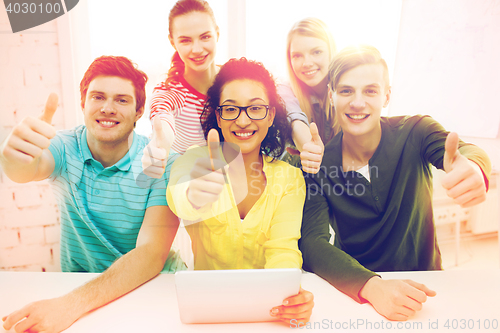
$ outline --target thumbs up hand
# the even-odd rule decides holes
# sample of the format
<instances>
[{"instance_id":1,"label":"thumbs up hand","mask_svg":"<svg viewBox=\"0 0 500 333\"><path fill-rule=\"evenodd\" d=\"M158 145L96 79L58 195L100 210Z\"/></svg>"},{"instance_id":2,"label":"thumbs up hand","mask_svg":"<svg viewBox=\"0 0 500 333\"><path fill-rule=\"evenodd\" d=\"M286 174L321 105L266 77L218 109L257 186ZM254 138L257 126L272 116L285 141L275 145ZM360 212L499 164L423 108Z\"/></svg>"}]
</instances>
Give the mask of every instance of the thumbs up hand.
<instances>
[{"instance_id":1,"label":"thumbs up hand","mask_svg":"<svg viewBox=\"0 0 500 333\"><path fill-rule=\"evenodd\" d=\"M455 202L465 208L475 205L482 202L486 199L486 188L482 171L477 164L469 160L458 151L459 138L457 134L452 132L448 134L445 144L445 152L443 161L444 169L446 173L442 180L442 185L447 191L447 195L455 200Z\"/></svg>"},{"instance_id":2,"label":"thumbs up hand","mask_svg":"<svg viewBox=\"0 0 500 333\"><path fill-rule=\"evenodd\" d=\"M311 137L312 137L310 141L305 143L302 147L302 151L300 153L301 162L303 171L310 173L315 174L319 171L321 164L324 152L324 145L319 134L317 127L315 123L311 123L310 128Z\"/></svg>"},{"instance_id":3,"label":"thumbs up hand","mask_svg":"<svg viewBox=\"0 0 500 333\"><path fill-rule=\"evenodd\" d=\"M14 127L12 131L0 147L0 157L3 159L2 164L28 165L35 162L50 145L50 141L56 134L56 130L51 124L53 116L57 108L58 102L58 95L52 92L49 96L42 114L38 117L26 117L20 123Z\"/></svg>"},{"instance_id":4,"label":"thumbs up hand","mask_svg":"<svg viewBox=\"0 0 500 333\"><path fill-rule=\"evenodd\" d=\"M165 170L167 164L169 151L173 142L174 136L172 131L165 130L163 127L162 121L159 117L155 117L153 121L153 133L152 138L148 145L143 150L142 164L143 172L148 176L155 178L161 178ZM168 124L166 127L169 128Z\"/></svg>"},{"instance_id":5,"label":"thumbs up hand","mask_svg":"<svg viewBox=\"0 0 500 333\"><path fill-rule=\"evenodd\" d=\"M225 165L220 154L220 149L219 134L216 129L211 129L208 134L207 138L207 142L209 153L209 158L201 158L197 159L190 174L191 178L187 193L187 197L193 207L198 209L218 200L219 196L223 189L225 181L222 171Z\"/></svg>"}]
</instances>

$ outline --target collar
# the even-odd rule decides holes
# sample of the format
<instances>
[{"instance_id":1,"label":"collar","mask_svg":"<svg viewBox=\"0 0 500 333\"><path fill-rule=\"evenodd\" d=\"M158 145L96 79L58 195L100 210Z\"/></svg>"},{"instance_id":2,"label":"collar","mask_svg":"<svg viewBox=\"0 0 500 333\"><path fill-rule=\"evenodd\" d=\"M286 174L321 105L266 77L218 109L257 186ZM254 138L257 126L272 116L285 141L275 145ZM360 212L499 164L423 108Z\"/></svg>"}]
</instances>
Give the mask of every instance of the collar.
<instances>
[{"instance_id":1,"label":"collar","mask_svg":"<svg viewBox=\"0 0 500 333\"><path fill-rule=\"evenodd\" d=\"M126 154L116 163L108 168L109 169L113 168L122 171L127 171L131 168L132 162L131 156L136 156L138 145L138 140L135 131L133 133L133 141L131 146ZM87 142L87 129L85 126L79 138L79 142L81 149L82 155L84 162L90 161L94 165L101 166L99 167L103 168L101 163L95 159L93 157Z\"/></svg>"}]
</instances>

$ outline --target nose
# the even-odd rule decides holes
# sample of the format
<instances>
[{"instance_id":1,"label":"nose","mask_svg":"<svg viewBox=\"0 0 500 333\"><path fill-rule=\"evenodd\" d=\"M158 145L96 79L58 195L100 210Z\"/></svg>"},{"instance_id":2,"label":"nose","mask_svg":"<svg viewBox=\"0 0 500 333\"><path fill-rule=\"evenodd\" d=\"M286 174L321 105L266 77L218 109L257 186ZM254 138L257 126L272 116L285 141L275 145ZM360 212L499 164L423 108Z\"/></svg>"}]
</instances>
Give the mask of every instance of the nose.
<instances>
[{"instance_id":1,"label":"nose","mask_svg":"<svg viewBox=\"0 0 500 333\"><path fill-rule=\"evenodd\" d=\"M357 94L353 97L355 98L350 102L350 107L354 109L363 109L365 106L365 102L361 94Z\"/></svg>"},{"instance_id":2,"label":"nose","mask_svg":"<svg viewBox=\"0 0 500 333\"><path fill-rule=\"evenodd\" d=\"M312 57L308 54L307 53L304 57L304 61L302 65L302 66L307 68L312 66L313 64Z\"/></svg>"},{"instance_id":3,"label":"nose","mask_svg":"<svg viewBox=\"0 0 500 333\"><path fill-rule=\"evenodd\" d=\"M101 113L106 114L116 114L116 111L113 105L113 100L111 99L107 99L102 106L101 110Z\"/></svg>"},{"instance_id":4,"label":"nose","mask_svg":"<svg viewBox=\"0 0 500 333\"><path fill-rule=\"evenodd\" d=\"M251 124L251 120L246 113L242 110L239 116L236 120L236 125L237 125L242 128L244 128Z\"/></svg>"},{"instance_id":5,"label":"nose","mask_svg":"<svg viewBox=\"0 0 500 333\"><path fill-rule=\"evenodd\" d=\"M200 40L194 40L192 49L192 53L197 54L201 54L203 52L203 48Z\"/></svg>"}]
</instances>

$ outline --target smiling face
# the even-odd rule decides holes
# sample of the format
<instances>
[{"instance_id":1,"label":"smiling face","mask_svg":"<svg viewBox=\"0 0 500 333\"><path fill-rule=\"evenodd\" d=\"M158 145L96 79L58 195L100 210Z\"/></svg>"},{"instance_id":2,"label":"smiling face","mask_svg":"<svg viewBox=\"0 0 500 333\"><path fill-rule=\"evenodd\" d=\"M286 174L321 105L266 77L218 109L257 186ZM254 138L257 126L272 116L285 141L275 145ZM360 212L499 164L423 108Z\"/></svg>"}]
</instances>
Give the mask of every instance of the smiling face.
<instances>
[{"instance_id":1,"label":"smiling face","mask_svg":"<svg viewBox=\"0 0 500 333\"><path fill-rule=\"evenodd\" d=\"M266 136L269 128L273 124L275 112L274 108L270 108L267 117L261 120L251 120L243 110L237 119L228 121L223 119L217 114L217 122L221 130L224 137L224 141L233 143L239 146L243 155L255 155L256 158L260 153L260 147L262 142ZM226 83L223 87L220 96L220 105L250 106L251 105L269 105L269 100L264 86L259 82L247 79L242 80L237 80Z\"/></svg>"},{"instance_id":2,"label":"smiling face","mask_svg":"<svg viewBox=\"0 0 500 333\"><path fill-rule=\"evenodd\" d=\"M319 38L305 36L297 34L292 38L290 45L290 60L293 71L297 78L311 88L316 88L320 85L325 86L322 88L326 89L326 83L330 57L327 43Z\"/></svg>"},{"instance_id":3,"label":"smiling face","mask_svg":"<svg viewBox=\"0 0 500 333\"><path fill-rule=\"evenodd\" d=\"M206 70L213 64L216 51L216 44L219 34L218 29L215 25L210 15L206 13L194 11L186 14L175 17L172 26L172 35L168 35L171 44L175 49L186 66L186 70L192 70L197 72L201 72Z\"/></svg>"},{"instance_id":4,"label":"smiling face","mask_svg":"<svg viewBox=\"0 0 500 333\"><path fill-rule=\"evenodd\" d=\"M110 144L118 146L125 145L129 145L127 140L134 127L134 123L143 115L143 108L136 110L136 102L134 86L131 81L120 77L110 76L98 76L90 82L85 98L85 102L83 107L84 119L88 132L87 137L90 147L102 144Z\"/></svg>"},{"instance_id":5,"label":"smiling face","mask_svg":"<svg viewBox=\"0 0 500 333\"><path fill-rule=\"evenodd\" d=\"M334 92L330 92L332 102L335 108L336 116L345 136L364 136L376 138L380 133L381 129L380 124L381 109L387 106L389 102L391 91L384 78L384 67L380 64L363 64L345 72L339 79L337 86Z\"/></svg>"}]
</instances>

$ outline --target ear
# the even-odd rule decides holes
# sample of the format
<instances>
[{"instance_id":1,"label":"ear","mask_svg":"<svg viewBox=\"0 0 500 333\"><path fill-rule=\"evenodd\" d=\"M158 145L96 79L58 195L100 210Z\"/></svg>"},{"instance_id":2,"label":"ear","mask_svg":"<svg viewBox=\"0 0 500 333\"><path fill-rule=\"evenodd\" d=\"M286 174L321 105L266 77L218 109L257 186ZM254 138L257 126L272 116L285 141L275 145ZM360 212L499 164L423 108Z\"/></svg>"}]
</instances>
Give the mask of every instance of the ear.
<instances>
[{"instance_id":1,"label":"ear","mask_svg":"<svg viewBox=\"0 0 500 333\"><path fill-rule=\"evenodd\" d=\"M328 93L328 97L331 105L333 106L334 105L333 100L333 93L334 93L330 85L331 84L327 84Z\"/></svg>"},{"instance_id":2,"label":"ear","mask_svg":"<svg viewBox=\"0 0 500 333\"><path fill-rule=\"evenodd\" d=\"M268 121L268 128L272 126L273 124L276 113L276 111L275 107L273 107L269 110Z\"/></svg>"},{"instance_id":3,"label":"ear","mask_svg":"<svg viewBox=\"0 0 500 333\"><path fill-rule=\"evenodd\" d=\"M169 33L168 38L170 43L173 48L177 51L174 44L174 41L171 35Z\"/></svg>"},{"instance_id":4,"label":"ear","mask_svg":"<svg viewBox=\"0 0 500 333\"><path fill-rule=\"evenodd\" d=\"M217 124L219 127L220 128L221 128L221 124L219 123L221 123L221 119L218 111L215 111L216 119L217 120Z\"/></svg>"},{"instance_id":5,"label":"ear","mask_svg":"<svg viewBox=\"0 0 500 333\"><path fill-rule=\"evenodd\" d=\"M144 107L139 108L141 109L136 110L135 121L137 121L141 118L144 113Z\"/></svg>"},{"instance_id":6,"label":"ear","mask_svg":"<svg viewBox=\"0 0 500 333\"><path fill-rule=\"evenodd\" d=\"M388 105L390 101L391 93L391 88L390 85L387 89L385 97L386 99L383 105L383 106L385 109Z\"/></svg>"},{"instance_id":7,"label":"ear","mask_svg":"<svg viewBox=\"0 0 500 333\"><path fill-rule=\"evenodd\" d=\"M216 26L217 39L217 43L218 42L220 34L219 29L219 28L220 27Z\"/></svg>"}]
</instances>

